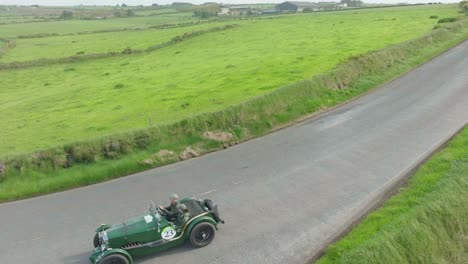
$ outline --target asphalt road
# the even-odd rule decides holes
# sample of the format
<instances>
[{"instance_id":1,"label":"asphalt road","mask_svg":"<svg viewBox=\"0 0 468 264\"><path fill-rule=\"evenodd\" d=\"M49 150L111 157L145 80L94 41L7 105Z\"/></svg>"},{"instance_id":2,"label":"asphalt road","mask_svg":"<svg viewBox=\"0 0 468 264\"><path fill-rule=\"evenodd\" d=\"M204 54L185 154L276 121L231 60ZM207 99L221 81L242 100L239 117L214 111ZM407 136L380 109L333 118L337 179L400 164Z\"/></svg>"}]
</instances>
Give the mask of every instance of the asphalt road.
<instances>
[{"instance_id":1,"label":"asphalt road","mask_svg":"<svg viewBox=\"0 0 468 264\"><path fill-rule=\"evenodd\" d=\"M209 155L100 184L36 198L0 205L0 263L37 263L44 264L67 263L88 263L87 258L92 249L93 229L101 223L116 223L144 212L149 200L167 202L167 195L173 192L188 196L208 197L219 203L222 215L226 220L210 246L196 250L186 246L142 259L137 259L136 263L169 263L173 264L196 263L303 263L374 203L383 192L416 164L468 122L468 40L460 45L410 73L346 105L272 134Z\"/></svg>"}]
</instances>

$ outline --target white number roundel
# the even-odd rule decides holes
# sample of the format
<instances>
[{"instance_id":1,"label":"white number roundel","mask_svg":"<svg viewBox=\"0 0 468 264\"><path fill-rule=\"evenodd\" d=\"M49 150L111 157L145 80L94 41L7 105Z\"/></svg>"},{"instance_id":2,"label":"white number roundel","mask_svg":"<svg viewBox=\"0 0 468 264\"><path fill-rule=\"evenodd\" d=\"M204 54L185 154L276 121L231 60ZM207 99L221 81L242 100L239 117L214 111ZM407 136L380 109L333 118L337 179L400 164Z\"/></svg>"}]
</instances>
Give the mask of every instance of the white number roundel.
<instances>
[{"instance_id":1,"label":"white number roundel","mask_svg":"<svg viewBox=\"0 0 468 264\"><path fill-rule=\"evenodd\" d=\"M165 228L164 228L161 233L161 236L162 238L167 240L168 239L174 238L176 236L176 232L173 227L169 226Z\"/></svg>"}]
</instances>

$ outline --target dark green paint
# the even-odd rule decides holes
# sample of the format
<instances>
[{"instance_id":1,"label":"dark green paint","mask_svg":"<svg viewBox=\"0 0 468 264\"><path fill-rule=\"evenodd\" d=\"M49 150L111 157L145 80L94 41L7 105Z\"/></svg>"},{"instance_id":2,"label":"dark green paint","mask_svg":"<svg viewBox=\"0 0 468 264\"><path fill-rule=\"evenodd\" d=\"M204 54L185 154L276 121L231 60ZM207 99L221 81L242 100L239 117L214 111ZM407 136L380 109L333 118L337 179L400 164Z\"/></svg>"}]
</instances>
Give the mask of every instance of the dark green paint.
<instances>
[{"instance_id":1,"label":"dark green paint","mask_svg":"<svg viewBox=\"0 0 468 264\"><path fill-rule=\"evenodd\" d=\"M182 244L189 238L191 230L198 224L202 222L208 222L214 225L216 229L218 223L215 219L219 219L217 209L214 211L207 211L202 214L192 216L183 228L176 228L162 216L161 216L155 206L150 206L148 212L144 215L132 218L120 224L112 225L105 224L97 228L95 232L106 235L108 240L94 249L90 257L91 262L95 264L99 264L99 261L110 254L121 254L129 260L130 264L133 262L132 256L143 256L163 251ZM162 233L165 228L173 229L177 232L174 237L164 239ZM184 198L179 202L183 203L194 199L192 198Z\"/></svg>"}]
</instances>

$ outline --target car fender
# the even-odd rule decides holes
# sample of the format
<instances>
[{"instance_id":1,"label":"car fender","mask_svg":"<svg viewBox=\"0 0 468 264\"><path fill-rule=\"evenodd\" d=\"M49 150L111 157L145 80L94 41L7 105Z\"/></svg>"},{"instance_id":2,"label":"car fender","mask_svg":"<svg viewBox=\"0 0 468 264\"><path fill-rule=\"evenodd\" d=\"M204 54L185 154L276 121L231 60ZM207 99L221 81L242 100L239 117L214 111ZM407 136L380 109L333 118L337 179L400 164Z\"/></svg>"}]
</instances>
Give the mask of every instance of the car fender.
<instances>
[{"instance_id":1,"label":"car fender","mask_svg":"<svg viewBox=\"0 0 468 264\"><path fill-rule=\"evenodd\" d=\"M108 224L102 224L102 225L98 227L95 231L96 232L100 232L108 229L112 227L112 225Z\"/></svg>"},{"instance_id":2,"label":"car fender","mask_svg":"<svg viewBox=\"0 0 468 264\"><path fill-rule=\"evenodd\" d=\"M103 252L97 257L93 263L98 264L100 264L100 261L105 257L114 254L118 254L122 255L127 258L130 264L133 264L133 260L130 254L126 251L122 249L116 248L109 248Z\"/></svg>"},{"instance_id":3,"label":"car fender","mask_svg":"<svg viewBox=\"0 0 468 264\"><path fill-rule=\"evenodd\" d=\"M217 230L217 225L216 221L214 221L212 217L207 215L200 217L195 219L195 220L190 223L186 230L185 237L187 237L189 236L192 229L199 223L204 222L208 222L214 225L214 226Z\"/></svg>"}]
</instances>

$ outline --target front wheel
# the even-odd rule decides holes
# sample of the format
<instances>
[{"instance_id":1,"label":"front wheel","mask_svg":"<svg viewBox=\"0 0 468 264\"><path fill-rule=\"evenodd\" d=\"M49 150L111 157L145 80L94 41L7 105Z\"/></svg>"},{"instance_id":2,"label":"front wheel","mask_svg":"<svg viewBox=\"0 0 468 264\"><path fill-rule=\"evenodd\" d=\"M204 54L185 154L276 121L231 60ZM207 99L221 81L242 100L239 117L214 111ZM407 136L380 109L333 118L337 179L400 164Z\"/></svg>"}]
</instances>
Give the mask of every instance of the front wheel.
<instances>
[{"instance_id":1,"label":"front wheel","mask_svg":"<svg viewBox=\"0 0 468 264\"><path fill-rule=\"evenodd\" d=\"M103 258L98 264L129 264L129 263L128 259L124 256L119 254L112 254Z\"/></svg>"},{"instance_id":2,"label":"front wheel","mask_svg":"<svg viewBox=\"0 0 468 264\"><path fill-rule=\"evenodd\" d=\"M210 223L206 222L202 222L202 223L197 224L192 230L190 234L190 241L193 246L198 248L206 246L211 243L211 242L214 238L215 234L215 227Z\"/></svg>"}]
</instances>

